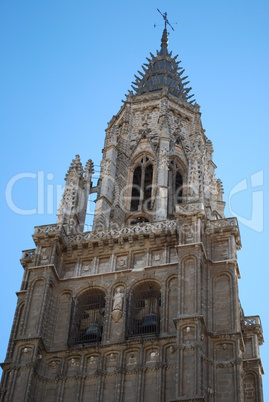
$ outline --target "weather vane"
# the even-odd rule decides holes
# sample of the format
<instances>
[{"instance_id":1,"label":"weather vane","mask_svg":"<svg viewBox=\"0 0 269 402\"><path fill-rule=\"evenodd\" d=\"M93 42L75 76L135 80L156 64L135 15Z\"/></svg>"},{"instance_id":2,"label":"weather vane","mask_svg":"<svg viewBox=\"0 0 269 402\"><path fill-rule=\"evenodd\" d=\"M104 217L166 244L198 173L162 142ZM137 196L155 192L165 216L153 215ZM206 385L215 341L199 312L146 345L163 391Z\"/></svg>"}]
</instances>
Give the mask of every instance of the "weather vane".
<instances>
[{"instance_id":1,"label":"weather vane","mask_svg":"<svg viewBox=\"0 0 269 402\"><path fill-rule=\"evenodd\" d=\"M166 12L163 14L157 7L157 10L162 16L164 20L165 24L165 30L168 24L174 32L174 29L170 23L169 22L167 18L167 12Z\"/></svg>"}]
</instances>

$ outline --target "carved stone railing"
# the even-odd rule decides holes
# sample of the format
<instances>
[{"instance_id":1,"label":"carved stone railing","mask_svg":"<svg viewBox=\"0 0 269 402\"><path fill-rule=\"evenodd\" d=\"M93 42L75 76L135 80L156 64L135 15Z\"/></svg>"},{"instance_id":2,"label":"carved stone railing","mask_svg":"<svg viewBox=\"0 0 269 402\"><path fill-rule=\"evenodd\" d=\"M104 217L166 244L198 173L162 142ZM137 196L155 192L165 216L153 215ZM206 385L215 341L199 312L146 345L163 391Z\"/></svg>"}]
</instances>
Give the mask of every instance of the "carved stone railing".
<instances>
[{"instance_id":1,"label":"carved stone railing","mask_svg":"<svg viewBox=\"0 0 269 402\"><path fill-rule=\"evenodd\" d=\"M82 241L97 241L112 238L127 237L131 235L144 235L152 233L155 234L159 234L171 232L174 233L176 230L176 221L171 220L167 221L152 223L144 223L128 226L122 228L116 229L112 229L107 231L93 232L88 232L69 235L65 240L68 243L74 243Z\"/></svg>"},{"instance_id":2,"label":"carved stone railing","mask_svg":"<svg viewBox=\"0 0 269 402\"><path fill-rule=\"evenodd\" d=\"M263 337L263 333L261 321L259 316L247 316L243 318L243 330L247 332L254 333L258 335L259 342L260 346L264 341Z\"/></svg>"},{"instance_id":3,"label":"carved stone railing","mask_svg":"<svg viewBox=\"0 0 269 402\"><path fill-rule=\"evenodd\" d=\"M154 234L171 233L176 233L176 221L172 220L168 220L160 222L152 223L142 223L123 227L123 228L107 230L107 231L86 232L80 233L75 233L67 235L65 231L63 226L58 224L53 225L41 226L35 227L34 238L40 236L57 234L57 233L62 235L66 243L75 243L91 241L96 241L103 240L111 238L128 237L130 235L144 235L152 233Z\"/></svg>"},{"instance_id":4,"label":"carved stone railing","mask_svg":"<svg viewBox=\"0 0 269 402\"><path fill-rule=\"evenodd\" d=\"M207 229L215 230L224 229L234 228L238 228L238 223L237 218L233 217L234 218L229 218L221 219L213 221L208 221L207 224Z\"/></svg>"},{"instance_id":5,"label":"carved stone railing","mask_svg":"<svg viewBox=\"0 0 269 402\"><path fill-rule=\"evenodd\" d=\"M204 204L201 202L191 202L193 203L177 204L175 206L175 213L178 214L182 214L186 215L190 214L197 213L204 211Z\"/></svg>"},{"instance_id":6,"label":"carved stone railing","mask_svg":"<svg viewBox=\"0 0 269 402\"><path fill-rule=\"evenodd\" d=\"M24 268L29 265L30 265L34 263L35 253L35 249L32 249L28 250L24 250L22 253L22 258L20 260L21 263Z\"/></svg>"},{"instance_id":7,"label":"carved stone railing","mask_svg":"<svg viewBox=\"0 0 269 402\"><path fill-rule=\"evenodd\" d=\"M52 225L47 225L39 226L35 227L34 235L40 235L44 234L44 235L52 233L61 232L62 230L62 225L56 224L50 224Z\"/></svg>"},{"instance_id":8,"label":"carved stone railing","mask_svg":"<svg viewBox=\"0 0 269 402\"><path fill-rule=\"evenodd\" d=\"M31 249L29 250L24 250L22 253L22 258L20 259L24 260L28 260L29 262L33 261L35 254L35 249Z\"/></svg>"},{"instance_id":9,"label":"carved stone railing","mask_svg":"<svg viewBox=\"0 0 269 402\"><path fill-rule=\"evenodd\" d=\"M251 329L257 326L261 326L261 321L259 316L246 316L248 317L244 317L244 327L247 329Z\"/></svg>"}]
</instances>

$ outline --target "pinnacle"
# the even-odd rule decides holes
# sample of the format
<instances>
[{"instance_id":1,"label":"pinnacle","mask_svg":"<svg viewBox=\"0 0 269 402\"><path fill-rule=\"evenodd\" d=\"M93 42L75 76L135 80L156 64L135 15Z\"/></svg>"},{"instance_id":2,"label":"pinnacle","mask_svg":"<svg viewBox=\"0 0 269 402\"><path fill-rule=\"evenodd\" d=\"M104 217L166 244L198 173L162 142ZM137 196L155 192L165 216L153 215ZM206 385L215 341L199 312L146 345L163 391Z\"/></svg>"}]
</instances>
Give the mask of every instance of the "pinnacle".
<instances>
[{"instance_id":1,"label":"pinnacle","mask_svg":"<svg viewBox=\"0 0 269 402\"><path fill-rule=\"evenodd\" d=\"M83 177L83 168L80 160L80 156L76 154L75 159L73 159L68 170L67 175L66 173L66 178L67 178L71 175L75 174L76 175L80 178Z\"/></svg>"}]
</instances>

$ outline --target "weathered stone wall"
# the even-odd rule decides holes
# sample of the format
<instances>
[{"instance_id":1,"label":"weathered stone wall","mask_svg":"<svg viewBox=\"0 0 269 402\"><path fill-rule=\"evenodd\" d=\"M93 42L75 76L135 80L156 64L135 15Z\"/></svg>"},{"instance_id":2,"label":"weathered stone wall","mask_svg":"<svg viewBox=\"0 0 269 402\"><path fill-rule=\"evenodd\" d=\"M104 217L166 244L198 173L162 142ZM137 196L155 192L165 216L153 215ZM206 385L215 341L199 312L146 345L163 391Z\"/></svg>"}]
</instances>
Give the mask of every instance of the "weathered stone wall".
<instances>
[{"instance_id":1,"label":"weathered stone wall","mask_svg":"<svg viewBox=\"0 0 269 402\"><path fill-rule=\"evenodd\" d=\"M243 395L250 400L261 400L261 371L258 353L260 338L251 331L253 325L259 326L259 322L245 321L244 342L241 334L242 320L237 287L239 272L233 252L234 246L233 240L238 242L235 222L231 225L228 220L207 223L194 215L191 221L183 221L140 225L121 231L92 234L87 240L87 234L65 236L56 225L48 231L51 235L51 244L49 248L45 228L37 229L34 237L37 244L36 251L25 252L22 261L26 271L16 313L2 384L4 391L2 400L25 401L23 394L30 393L32 400L45 401L73 400L112 401L154 400L163 401L186 399L192 400L243 401ZM102 289L105 295L105 309L103 333L101 343L93 345L68 346L68 341L72 299L88 289ZM159 337L128 339L126 329L129 312L128 299L135 286L142 283L159 283L161 296ZM119 321L112 320L113 298L119 287L124 297L122 315ZM47 243L46 250L49 260L42 258L43 241ZM217 231L220 226L225 232L222 243ZM242 367L243 357L252 361L251 365ZM202 236L200 230L206 224L207 229ZM189 222L192 229L188 232L185 225ZM52 240L57 235L58 247ZM33 265L38 260L42 265ZM46 263L56 261L57 265ZM217 240L217 248L213 246ZM241 377L245 369L246 375Z\"/></svg>"}]
</instances>

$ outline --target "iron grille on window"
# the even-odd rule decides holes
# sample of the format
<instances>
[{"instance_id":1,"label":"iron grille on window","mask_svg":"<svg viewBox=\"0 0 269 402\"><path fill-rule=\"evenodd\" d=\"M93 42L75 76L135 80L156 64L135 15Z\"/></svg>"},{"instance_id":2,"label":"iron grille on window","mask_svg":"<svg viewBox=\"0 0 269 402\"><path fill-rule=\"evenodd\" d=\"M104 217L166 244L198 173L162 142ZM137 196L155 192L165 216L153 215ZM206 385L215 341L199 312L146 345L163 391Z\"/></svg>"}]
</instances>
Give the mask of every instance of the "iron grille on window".
<instances>
[{"instance_id":1,"label":"iron grille on window","mask_svg":"<svg viewBox=\"0 0 269 402\"><path fill-rule=\"evenodd\" d=\"M155 289L151 289L147 290L142 290L134 291L130 296L128 306L127 331L127 337L136 337L152 335L159 336L160 328L160 317L159 313L160 299L160 291Z\"/></svg>"},{"instance_id":2,"label":"iron grille on window","mask_svg":"<svg viewBox=\"0 0 269 402\"><path fill-rule=\"evenodd\" d=\"M77 298L72 298L72 305L70 323L69 336L68 345L71 346L77 344L93 343L100 342L102 337L103 327L104 314L105 300L103 294L95 294L90 296Z\"/></svg>"}]
</instances>

